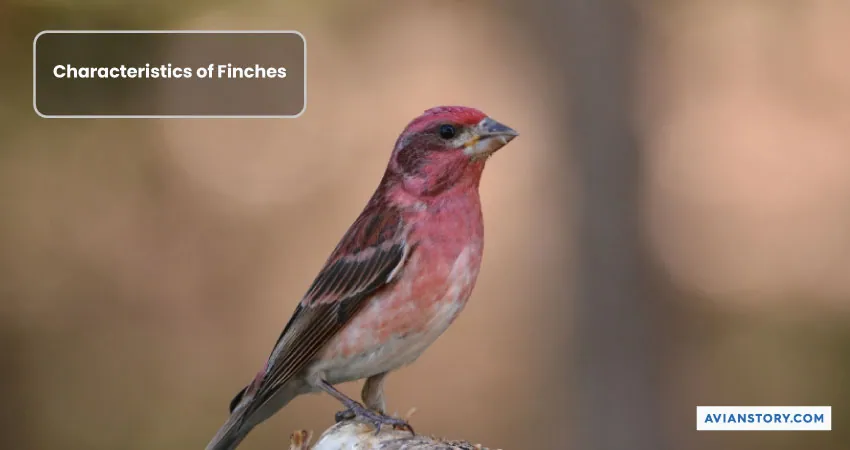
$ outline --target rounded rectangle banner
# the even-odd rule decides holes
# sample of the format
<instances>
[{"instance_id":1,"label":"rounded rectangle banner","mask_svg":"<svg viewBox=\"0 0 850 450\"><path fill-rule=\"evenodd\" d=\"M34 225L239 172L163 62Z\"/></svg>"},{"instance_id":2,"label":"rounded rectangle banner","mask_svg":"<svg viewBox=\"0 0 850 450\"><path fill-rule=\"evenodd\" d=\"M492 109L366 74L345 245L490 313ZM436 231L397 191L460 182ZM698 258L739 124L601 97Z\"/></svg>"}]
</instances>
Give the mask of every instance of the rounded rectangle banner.
<instances>
[{"instance_id":1,"label":"rounded rectangle banner","mask_svg":"<svg viewBox=\"0 0 850 450\"><path fill-rule=\"evenodd\" d=\"M306 40L298 31L165 31L97 30L61 31L47 30L36 35L33 42L33 107L37 114L46 118L292 118L300 116L306 108Z\"/></svg>"}]
</instances>

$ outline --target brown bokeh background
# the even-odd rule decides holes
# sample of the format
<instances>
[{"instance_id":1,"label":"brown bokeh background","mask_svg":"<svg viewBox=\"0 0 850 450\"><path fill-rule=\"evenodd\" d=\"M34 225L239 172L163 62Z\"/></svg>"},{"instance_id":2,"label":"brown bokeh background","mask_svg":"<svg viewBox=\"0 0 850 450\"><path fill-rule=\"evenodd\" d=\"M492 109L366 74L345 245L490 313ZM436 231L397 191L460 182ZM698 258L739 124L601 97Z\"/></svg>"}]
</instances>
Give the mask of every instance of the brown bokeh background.
<instances>
[{"instance_id":1,"label":"brown bokeh background","mask_svg":"<svg viewBox=\"0 0 850 450\"><path fill-rule=\"evenodd\" d=\"M0 449L201 449L225 418L228 401L262 364L303 290L377 184L395 137L409 119L436 104L473 104L523 133L490 163L481 186L487 233L484 265L471 303L459 320L418 362L388 379L389 408L403 413L415 405L417 431L472 440L505 449L569 447L552 438L571 426L560 398L571 398L572 384L555 382L551 374L570 371L569 347L594 345L571 340L576 216L570 196L577 192L577 168L570 161L563 106L552 102L571 86L548 58L527 5L521 1L303 2L248 0L236 2L78 2L41 0L0 2L0 93L0 396ZM638 122L645 158L640 211L657 276L665 281L662 386L664 428L673 449L847 449L850 365L850 59L850 3L837 0L783 2L764 0L661 0L640 4ZM295 120L40 120L31 108L31 39L39 30L50 29L298 29L308 42L308 108ZM833 405L832 433L696 433L693 407L712 404ZM292 429L326 429L339 405L325 395L301 398L249 435L245 448L283 448ZM358 384L343 387L355 396Z\"/></svg>"}]
</instances>

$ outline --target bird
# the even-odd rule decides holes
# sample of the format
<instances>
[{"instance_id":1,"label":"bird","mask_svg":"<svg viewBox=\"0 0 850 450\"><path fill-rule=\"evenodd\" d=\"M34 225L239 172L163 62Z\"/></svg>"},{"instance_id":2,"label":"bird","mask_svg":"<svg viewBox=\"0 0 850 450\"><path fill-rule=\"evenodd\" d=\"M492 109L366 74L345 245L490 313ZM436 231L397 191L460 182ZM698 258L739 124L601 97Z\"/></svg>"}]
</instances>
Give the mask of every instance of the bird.
<instances>
[{"instance_id":1,"label":"bird","mask_svg":"<svg viewBox=\"0 0 850 450\"><path fill-rule=\"evenodd\" d=\"M230 415L206 447L207 450L234 450L252 429L269 418L299 395L325 392L337 400L346 408L335 416L337 421L356 418L374 425L378 434L382 425L412 429L405 420L387 415L383 386L388 373L414 362L455 320L466 305L478 277L483 253L483 223L479 187L486 161L498 150L518 136L518 132L475 108L463 106L441 106L430 108L410 122L396 140L381 181L359 216L337 244L287 322L262 369L230 402ZM360 403L337 390L337 384L364 379Z\"/></svg>"}]
</instances>

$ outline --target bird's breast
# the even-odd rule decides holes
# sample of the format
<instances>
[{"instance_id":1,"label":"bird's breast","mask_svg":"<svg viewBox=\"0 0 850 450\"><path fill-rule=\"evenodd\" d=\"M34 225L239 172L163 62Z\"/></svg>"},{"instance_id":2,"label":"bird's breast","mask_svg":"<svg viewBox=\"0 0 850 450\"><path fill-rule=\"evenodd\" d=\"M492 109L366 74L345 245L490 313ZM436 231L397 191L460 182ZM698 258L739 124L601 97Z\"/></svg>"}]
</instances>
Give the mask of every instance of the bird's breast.
<instances>
[{"instance_id":1,"label":"bird's breast","mask_svg":"<svg viewBox=\"0 0 850 450\"><path fill-rule=\"evenodd\" d=\"M475 284L479 271L482 253L481 239L473 239L457 251L453 252L438 245L419 245L413 253L396 281L369 300L364 307L329 344L314 366L314 370L322 371L330 382L335 383L348 381L395 369L413 361L449 327L465 306Z\"/></svg>"}]
</instances>

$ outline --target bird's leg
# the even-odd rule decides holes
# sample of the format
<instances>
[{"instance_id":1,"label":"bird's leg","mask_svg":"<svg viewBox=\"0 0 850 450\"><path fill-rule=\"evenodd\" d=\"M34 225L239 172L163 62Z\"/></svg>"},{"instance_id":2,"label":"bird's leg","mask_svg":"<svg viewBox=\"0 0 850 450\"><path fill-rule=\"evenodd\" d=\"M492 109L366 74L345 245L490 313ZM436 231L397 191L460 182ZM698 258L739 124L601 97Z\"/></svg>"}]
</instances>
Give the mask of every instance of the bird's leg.
<instances>
[{"instance_id":1,"label":"bird's leg","mask_svg":"<svg viewBox=\"0 0 850 450\"><path fill-rule=\"evenodd\" d=\"M380 432L382 425L388 425L407 430L414 434L412 427L405 421L401 419L385 415L369 409L361 404L350 398L335 388L325 380L321 379L318 382L318 387L332 396L342 403L348 410L342 414L347 416L352 415L360 418L374 425L376 429L376 434ZM340 418L339 412L336 419Z\"/></svg>"},{"instance_id":2,"label":"bird's leg","mask_svg":"<svg viewBox=\"0 0 850 450\"><path fill-rule=\"evenodd\" d=\"M361 393L361 397L364 403L368 408L383 414L385 413L386 406L383 389L383 385L388 372L383 372L370 377L365 382Z\"/></svg>"},{"instance_id":3,"label":"bird's leg","mask_svg":"<svg viewBox=\"0 0 850 450\"><path fill-rule=\"evenodd\" d=\"M383 383L388 372L383 372L367 378L362 390L361 397L365 406L370 409L381 414L385 414L385 401L383 393ZM336 413L335 418L338 423L345 420L350 420L354 418L354 414L350 409Z\"/></svg>"}]
</instances>

